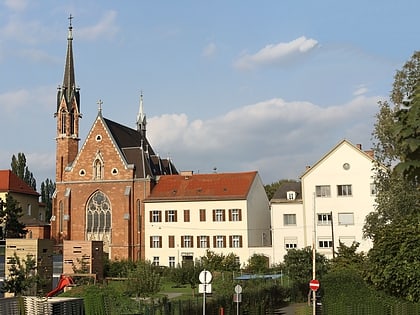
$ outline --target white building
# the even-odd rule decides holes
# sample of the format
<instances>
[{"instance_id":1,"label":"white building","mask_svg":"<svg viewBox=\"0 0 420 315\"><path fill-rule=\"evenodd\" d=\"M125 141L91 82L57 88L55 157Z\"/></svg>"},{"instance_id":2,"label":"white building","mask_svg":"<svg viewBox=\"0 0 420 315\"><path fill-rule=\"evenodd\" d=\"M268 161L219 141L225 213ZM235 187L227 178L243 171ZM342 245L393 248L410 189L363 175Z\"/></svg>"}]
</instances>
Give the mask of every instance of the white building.
<instances>
[{"instance_id":1,"label":"white building","mask_svg":"<svg viewBox=\"0 0 420 315\"><path fill-rule=\"evenodd\" d=\"M288 248L303 248L307 246L312 246L314 239L318 253L325 254L328 258L333 258L333 249L337 249L339 242L350 245L354 242L360 242L359 251L367 252L371 247L371 242L363 238L363 229L366 215L374 210L375 188L373 182L374 175L373 166L373 151L362 151L360 144L356 146L345 140L339 143L313 166L307 168L301 179L302 190L301 203L298 194L296 200L292 199L293 195L298 189L291 189L288 195L291 199L277 197L272 199L271 206L273 229L273 243L274 259L276 263L281 262Z\"/></svg>"},{"instance_id":2,"label":"white building","mask_svg":"<svg viewBox=\"0 0 420 315\"><path fill-rule=\"evenodd\" d=\"M198 258L204 256L207 250L226 255L233 253L239 257L239 262L242 266L249 258L250 248L271 246L270 231L270 219L269 202L261 180L257 172L200 174L192 174L192 172L185 172L180 175L161 176L148 198L144 200L145 210L145 259L152 261L155 265L170 266L176 266L187 261L193 261Z\"/></svg>"}]
</instances>

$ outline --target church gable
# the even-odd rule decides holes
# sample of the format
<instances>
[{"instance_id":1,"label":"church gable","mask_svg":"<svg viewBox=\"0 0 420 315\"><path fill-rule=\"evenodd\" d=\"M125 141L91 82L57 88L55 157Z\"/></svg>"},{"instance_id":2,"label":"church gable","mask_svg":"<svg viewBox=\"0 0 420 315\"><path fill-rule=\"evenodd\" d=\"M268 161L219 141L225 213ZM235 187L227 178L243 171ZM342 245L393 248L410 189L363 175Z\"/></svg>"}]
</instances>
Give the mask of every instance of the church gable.
<instances>
[{"instance_id":1,"label":"church gable","mask_svg":"<svg viewBox=\"0 0 420 315\"><path fill-rule=\"evenodd\" d=\"M132 179L132 171L121 153L112 136L107 128L101 115L98 115L78 155L70 169L68 169L71 180L109 180Z\"/></svg>"}]
</instances>

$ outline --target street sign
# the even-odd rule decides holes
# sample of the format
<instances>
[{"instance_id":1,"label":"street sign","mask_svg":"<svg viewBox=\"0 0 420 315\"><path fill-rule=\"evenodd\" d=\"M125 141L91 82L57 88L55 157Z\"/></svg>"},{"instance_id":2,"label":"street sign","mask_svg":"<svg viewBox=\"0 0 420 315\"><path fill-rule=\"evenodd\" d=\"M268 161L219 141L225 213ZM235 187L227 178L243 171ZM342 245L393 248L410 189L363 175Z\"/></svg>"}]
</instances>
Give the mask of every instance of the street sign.
<instances>
[{"instance_id":1,"label":"street sign","mask_svg":"<svg viewBox=\"0 0 420 315\"><path fill-rule=\"evenodd\" d=\"M212 285L210 284L199 284L199 293L208 293L206 294L212 293Z\"/></svg>"},{"instance_id":2,"label":"street sign","mask_svg":"<svg viewBox=\"0 0 420 315\"><path fill-rule=\"evenodd\" d=\"M318 280L314 279L310 281L309 286L312 291L317 291L319 288L320 284Z\"/></svg>"},{"instance_id":3,"label":"street sign","mask_svg":"<svg viewBox=\"0 0 420 315\"><path fill-rule=\"evenodd\" d=\"M212 274L208 271L206 270L204 270L200 272L199 277L199 281L203 284L209 284L211 282L212 278Z\"/></svg>"},{"instance_id":4,"label":"street sign","mask_svg":"<svg viewBox=\"0 0 420 315\"><path fill-rule=\"evenodd\" d=\"M240 285L236 285L235 288L235 293L239 294L242 293L242 287Z\"/></svg>"}]
</instances>

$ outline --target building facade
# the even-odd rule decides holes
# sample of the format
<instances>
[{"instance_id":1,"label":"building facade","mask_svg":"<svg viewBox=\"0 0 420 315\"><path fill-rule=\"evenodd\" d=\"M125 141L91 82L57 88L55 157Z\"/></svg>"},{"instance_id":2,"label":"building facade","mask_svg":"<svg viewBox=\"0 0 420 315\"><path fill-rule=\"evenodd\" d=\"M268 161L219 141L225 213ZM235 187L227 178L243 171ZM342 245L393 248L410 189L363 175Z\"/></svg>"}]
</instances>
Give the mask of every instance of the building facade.
<instances>
[{"instance_id":1,"label":"building facade","mask_svg":"<svg viewBox=\"0 0 420 315\"><path fill-rule=\"evenodd\" d=\"M261 180L257 172L209 174L193 174L189 172L176 176L162 176L150 195L145 201L145 237L146 243L145 258L157 265L173 267L194 261L205 255L207 250L220 254L227 255L231 253L236 255L241 265L247 262L250 255L250 248L271 246L269 203Z\"/></svg>"},{"instance_id":2,"label":"building facade","mask_svg":"<svg viewBox=\"0 0 420 315\"><path fill-rule=\"evenodd\" d=\"M155 183L156 176L178 174L170 159L162 159L155 153L146 137L146 119L143 109L143 99L141 95L139 110L137 117L137 129L129 128L102 116L102 101L98 102L98 114L81 148L79 148L80 137L79 132L81 118L80 89L76 86L73 55L73 40L72 25L70 24L68 32L66 57L63 84L58 88L55 118L56 122L56 190L53 196L53 205L51 223L51 237L55 242L57 251L62 253L62 247L65 240L78 241L103 241L103 249L110 259L139 259L144 257L144 230L143 201L149 194Z\"/></svg>"},{"instance_id":3,"label":"building facade","mask_svg":"<svg viewBox=\"0 0 420 315\"><path fill-rule=\"evenodd\" d=\"M355 242L360 244L358 251L368 252L372 245L370 241L363 238L363 228L366 216L374 210L375 201L374 170L373 151L363 151L360 145L354 145L347 140L343 140L311 167L307 167L301 178L301 200L288 200L284 192L283 201L273 198L271 204L272 218L274 230L275 262L281 262L288 249L293 248L302 248L315 245L318 252L332 258L340 242L348 246ZM299 186L290 190L291 197L294 193L299 197Z\"/></svg>"}]
</instances>

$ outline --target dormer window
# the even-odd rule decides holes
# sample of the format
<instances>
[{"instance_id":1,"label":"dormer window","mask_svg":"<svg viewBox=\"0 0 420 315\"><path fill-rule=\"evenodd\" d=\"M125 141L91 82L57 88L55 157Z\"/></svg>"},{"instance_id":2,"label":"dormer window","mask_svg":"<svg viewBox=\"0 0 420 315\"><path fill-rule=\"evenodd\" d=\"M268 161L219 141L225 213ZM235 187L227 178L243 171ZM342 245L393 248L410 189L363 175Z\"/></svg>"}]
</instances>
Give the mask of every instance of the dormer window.
<instances>
[{"instance_id":1,"label":"dormer window","mask_svg":"<svg viewBox=\"0 0 420 315\"><path fill-rule=\"evenodd\" d=\"M287 200L295 200L296 198L296 192L292 191L288 191L287 194Z\"/></svg>"}]
</instances>

